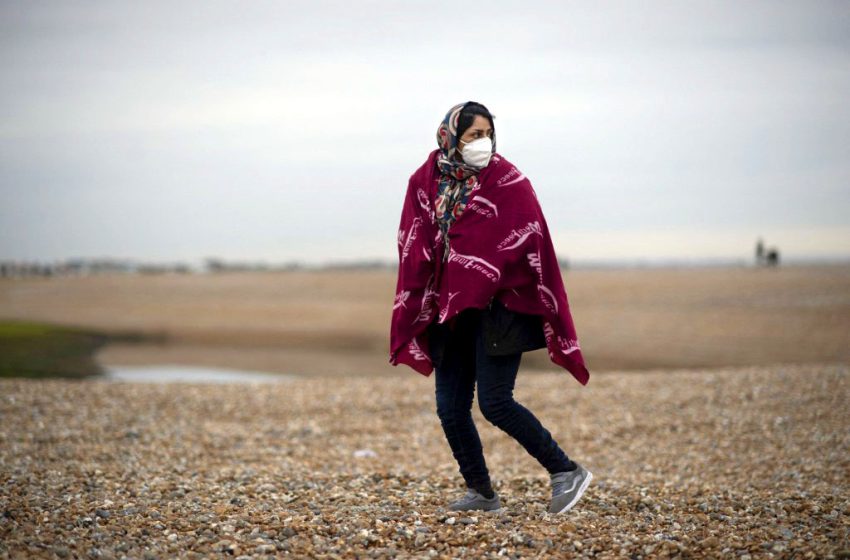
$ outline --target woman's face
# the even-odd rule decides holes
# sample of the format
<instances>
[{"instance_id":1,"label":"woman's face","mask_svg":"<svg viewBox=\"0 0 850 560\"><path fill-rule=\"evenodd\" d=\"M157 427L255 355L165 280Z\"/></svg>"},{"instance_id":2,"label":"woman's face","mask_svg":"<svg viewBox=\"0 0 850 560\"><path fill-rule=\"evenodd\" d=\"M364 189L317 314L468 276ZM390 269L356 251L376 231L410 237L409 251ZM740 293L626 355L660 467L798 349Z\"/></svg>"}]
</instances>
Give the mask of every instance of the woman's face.
<instances>
[{"instance_id":1,"label":"woman's face","mask_svg":"<svg viewBox=\"0 0 850 560\"><path fill-rule=\"evenodd\" d=\"M455 158L460 161L463 161L460 153L467 143L479 138L487 136L492 138L493 129L491 127L488 119L480 115L475 115L473 122L470 126L459 139L459 143L455 152Z\"/></svg>"}]
</instances>

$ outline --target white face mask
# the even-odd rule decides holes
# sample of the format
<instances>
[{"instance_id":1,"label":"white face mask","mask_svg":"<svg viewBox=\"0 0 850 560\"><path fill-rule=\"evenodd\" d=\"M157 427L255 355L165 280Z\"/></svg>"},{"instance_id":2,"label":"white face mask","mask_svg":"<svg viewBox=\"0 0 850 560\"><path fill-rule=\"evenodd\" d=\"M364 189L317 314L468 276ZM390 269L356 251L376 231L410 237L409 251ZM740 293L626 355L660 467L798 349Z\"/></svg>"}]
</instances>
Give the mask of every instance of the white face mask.
<instances>
[{"instance_id":1,"label":"white face mask","mask_svg":"<svg viewBox=\"0 0 850 560\"><path fill-rule=\"evenodd\" d=\"M487 136L468 142L461 151L464 162L474 167L478 167L482 168L487 166L492 156L492 139Z\"/></svg>"}]
</instances>

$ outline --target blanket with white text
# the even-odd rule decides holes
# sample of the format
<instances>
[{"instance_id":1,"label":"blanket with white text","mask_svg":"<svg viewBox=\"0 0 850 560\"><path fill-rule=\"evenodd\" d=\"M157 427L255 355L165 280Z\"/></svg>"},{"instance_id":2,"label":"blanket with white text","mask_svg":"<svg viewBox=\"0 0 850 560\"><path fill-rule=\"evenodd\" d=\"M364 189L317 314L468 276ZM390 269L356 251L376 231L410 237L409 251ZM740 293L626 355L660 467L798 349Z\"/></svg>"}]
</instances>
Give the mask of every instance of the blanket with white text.
<instances>
[{"instance_id":1,"label":"blanket with white text","mask_svg":"<svg viewBox=\"0 0 850 560\"><path fill-rule=\"evenodd\" d=\"M423 165L411 175L403 206L398 234L399 268L391 321L389 362L393 365L405 364L427 377L433 370L426 329L433 319L444 324L467 307L486 308L491 298L499 299L507 308L518 312L541 315L550 360L567 370L584 386L589 379L569 307L561 272L543 213L531 183L515 166L495 152L489 164L479 172L477 185L471 193L464 210L448 230L449 249L446 256L435 214L434 202L439 177L436 162L440 150L434 150Z\"/></svg>"}]
</instances>

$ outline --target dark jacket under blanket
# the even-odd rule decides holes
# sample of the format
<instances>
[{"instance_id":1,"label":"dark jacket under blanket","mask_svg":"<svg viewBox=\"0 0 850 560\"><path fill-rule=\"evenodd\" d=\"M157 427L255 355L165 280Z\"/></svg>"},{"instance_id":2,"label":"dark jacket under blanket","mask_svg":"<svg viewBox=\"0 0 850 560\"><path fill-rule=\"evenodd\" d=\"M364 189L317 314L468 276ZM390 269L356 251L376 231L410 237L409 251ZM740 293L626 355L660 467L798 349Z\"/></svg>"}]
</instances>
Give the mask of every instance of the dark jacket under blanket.
<instances>
[{"instance_id":1,"label":"dark jacket under blanket","mask_svg":"<svg viewBox=\"0 0 850 560\"><path fill-rule=\"evenodd\" d=\"M488 307L481 310L469 308L459 314L454 319L462 321L476 314L480 314L483 335L488 355L493 356L505 355L545 348L546 343L541 316L522 313L508 309L497 299L493 299ZM451 334L449 325L434 322L428 326L429 353L435 368L441 364L447 339Z\"/></svg>"}]
</instances>

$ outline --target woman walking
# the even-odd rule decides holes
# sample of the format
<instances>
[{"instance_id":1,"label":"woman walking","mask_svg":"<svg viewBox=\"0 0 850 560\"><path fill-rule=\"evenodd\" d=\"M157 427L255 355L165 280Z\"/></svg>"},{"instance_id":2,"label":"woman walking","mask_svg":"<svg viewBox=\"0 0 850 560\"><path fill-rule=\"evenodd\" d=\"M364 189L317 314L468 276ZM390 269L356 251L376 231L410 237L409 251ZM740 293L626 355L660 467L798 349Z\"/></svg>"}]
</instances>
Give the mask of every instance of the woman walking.
<instances>
[{"instance_id":1,"label":"woman walking","mask_svg":"<svg viewBox=\"0 0 850 560\"><path fill-rule=\"evenodd\" d=\"M424 163L410 176L398 233L399 269L391 326L390 364L404 363L426 377L435 369L436 412L467 488L466 495L448 505L448 510L500 510L501 502L492 485L479 436L470 412L477 383L479 407L484 417L512 437L550 473L551 486L550 513L566 512L580 499L593 475L585 468L568 457L535 415L512 398L522 352L546 347L551 361L569 371L583 386L590 379L580 349L557 259L544 216L531 183L515 166L497 153L493 115L482 105L471 101L451 107L437 130L438 149L432 151Z\"/></svg>"}]
</instances>

